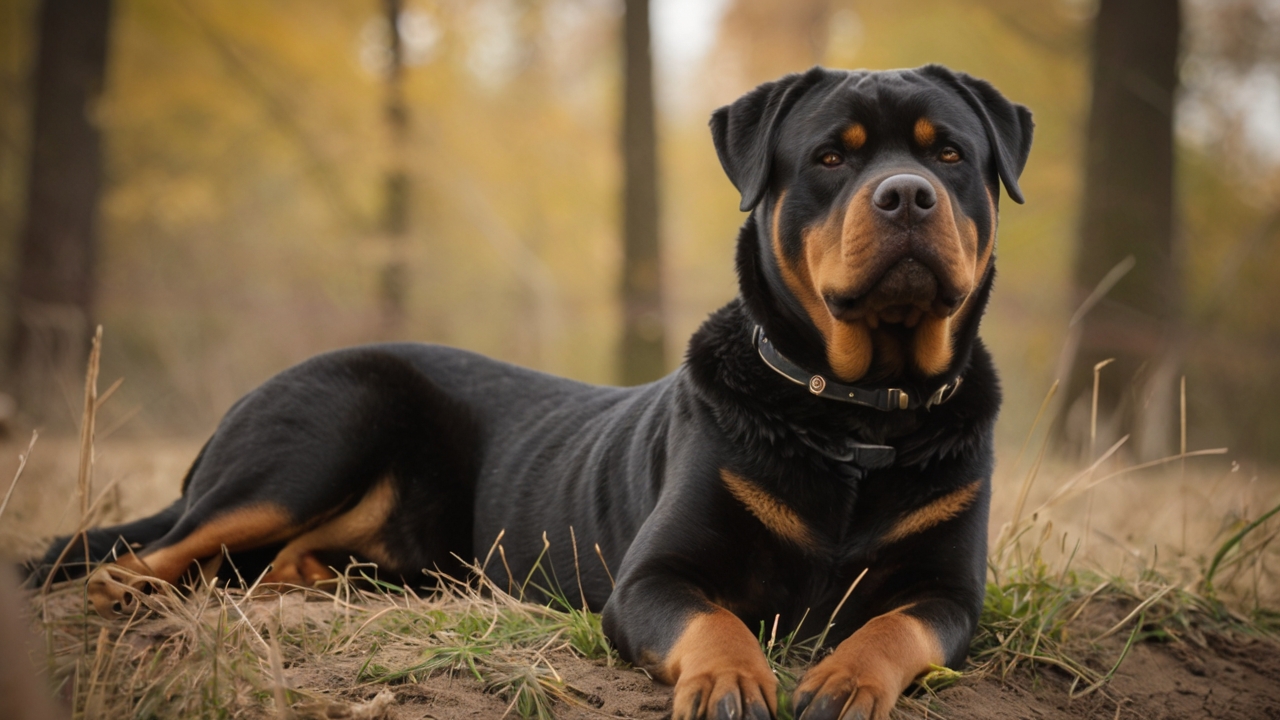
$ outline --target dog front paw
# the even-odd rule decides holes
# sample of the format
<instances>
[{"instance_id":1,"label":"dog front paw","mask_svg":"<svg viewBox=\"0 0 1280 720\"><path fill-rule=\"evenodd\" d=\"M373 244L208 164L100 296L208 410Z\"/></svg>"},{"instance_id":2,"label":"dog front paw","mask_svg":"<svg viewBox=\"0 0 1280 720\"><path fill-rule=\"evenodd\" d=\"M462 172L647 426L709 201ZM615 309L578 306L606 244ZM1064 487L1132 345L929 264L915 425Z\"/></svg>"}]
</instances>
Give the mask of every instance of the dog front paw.
<instances>
[{"instance_id":1,"label":"dog front paw","mask_svg":"<svg viewBox=\"0 0 1280 720\"><path fill-rule=\"evenodd\" d=\"M743 669L725 668L682 675L675 687L672 716L673 720L770 720L773 716L766 698L774 698L776 693L776 680L766 665L761 669Z\"/></svg>"},{"instance_id":2,"label":"dog front paw","mask_svg":"<svg viewBox=\"0 0 1280 720\"><path fill-rule=\"evenodd\" d=\"M887 720L899 696L913 680L934 664L942 664L943 658L936 634L920 620L899 610L874 618L839 645L834 652L804 675L794 694L793 714L799 720Z\"/></svg>"},{"instance_id":3,"label":"dog front paw","mask_svg":"<svg viewBox=\"0 0 1280 720\"><path fill-rule=\"evenodd\" d=\"M712 612L695 615L687 624L676 643L658 668L659 677L675 684L672 720L771 720L776 708L777 681L755 638L741 620L721 607Z\"/></svg>"},{"instance_id":4,"label":"dog front paw","mask_svg":"<svg viewBox=\"0 0 1280 720\"><path fill-rule=\"evenodd\" d=\"M837 653L825 659L804 676L794 695L793 715L800 720L886 720L902 689L880 668L874 667L872 662L842 657Z\"/></svg>"}]
</instances>

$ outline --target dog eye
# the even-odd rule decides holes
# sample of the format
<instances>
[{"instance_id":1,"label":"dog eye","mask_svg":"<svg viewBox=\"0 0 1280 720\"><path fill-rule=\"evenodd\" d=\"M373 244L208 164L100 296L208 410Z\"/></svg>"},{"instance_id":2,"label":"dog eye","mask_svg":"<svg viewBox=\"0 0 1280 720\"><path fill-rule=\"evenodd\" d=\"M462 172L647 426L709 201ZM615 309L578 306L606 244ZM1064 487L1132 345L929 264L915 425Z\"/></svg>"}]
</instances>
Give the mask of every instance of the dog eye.
<instances>
[{"instance_id":1,"label":"dog eye","mask_svg":"<svg viewBox=\"0 0 1280 720\"><path fill-rule=\"evenodd\" d=\"M958 163L961 159L961 155L957 150L951 147L945 147L939 154L939 160L945 163Z\"/></svg>"},{"instance_id":2,"label":"dog eye","mask_svg":"<svg viewBox=\"0 0 1280 720\"><path fill-rule=\"evenodd\" d=\"M835 152L827 152L820 158L820 162L827 167L834 167L842 164L844 159L843 156Z\"/></svg>"}]
</instances>

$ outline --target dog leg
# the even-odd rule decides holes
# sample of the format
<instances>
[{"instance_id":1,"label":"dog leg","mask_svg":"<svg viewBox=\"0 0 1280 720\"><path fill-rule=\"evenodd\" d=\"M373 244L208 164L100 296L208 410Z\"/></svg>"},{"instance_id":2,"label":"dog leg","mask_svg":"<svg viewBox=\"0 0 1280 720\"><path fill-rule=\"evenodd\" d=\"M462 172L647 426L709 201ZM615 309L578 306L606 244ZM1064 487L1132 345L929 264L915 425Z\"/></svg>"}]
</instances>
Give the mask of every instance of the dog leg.
<instances>
[{"instance_id":1,"label":"dog leg","mask_svg":"<svg viewBox=\"0 0 1280 720\"><path fill-rule=\"evenodd\" d=\"M181 539L137 555L131 554L120 557L116 562L103 565L92 573L87 584L87 595L99 614L108 617L132 612L139 596L145 592L151 580L174 584L193 563L206 560L222 552L223 546L232 552L258 547L285 539L297 532L288 513L277 506L266 503L232 510L199 525L189 532L180 527L174 530L181 533Z\"/></svg>"},{"instance_id":2,"label":"dog leg","mask_svg":"<svg viewBox=\"0 0 1280 720\"><path fill-rule=\"evenodd\" d=\"M707 600L702 591L666 574L639 578L623 578L604 610L604 629L623 657L649 671L657 680L674 686L672 720L768 720L776 715L776 679L754 635L740 618L725 608Z\"/></svg>"},{"instance_id":3,"label":"dog leg","mask_svg":"<svg viewBox=\"0 0 1280 720\"><path fill-rule=\"evenodd\" d=\"M381 534L389 516L396 507L396 495L392 478L388 476L374 485L356 505L349 510L307 531L290 541L278 554L271 564L272 568L262 579L265 585L290 585L311 586L334 579L338 574L317 559L314 553L324 551L341 551L355 554L373 561L388 572L400 572L381 538Z\"/></svg>"}]
</instances>

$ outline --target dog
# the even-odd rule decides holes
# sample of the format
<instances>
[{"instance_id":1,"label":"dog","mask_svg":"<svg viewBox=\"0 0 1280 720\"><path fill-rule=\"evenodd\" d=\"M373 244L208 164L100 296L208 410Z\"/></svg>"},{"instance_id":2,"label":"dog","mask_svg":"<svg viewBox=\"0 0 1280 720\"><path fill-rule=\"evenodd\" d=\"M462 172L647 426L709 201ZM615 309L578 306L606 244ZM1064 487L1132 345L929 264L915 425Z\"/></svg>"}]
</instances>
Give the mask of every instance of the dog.
<instances>
[{"instance_id":1,"label":"dog","mask_svg":"<svg viewBox=\"0 0 1280 720\"><path fill-rule=\"evenodd\" d=\"M832 652L804 674L792 698L794 715L805 720L886 719L900 694L931 666L962 664L983 604L994 425L1001 401L997 375L977 332L992 287L1000 186L1016 202L1034 128L1030 113L982 80L933 64L915 69L874 72L813 69L763 84L712 115L714 148L748 215L736 243L740 295L709 317L691 339L685 363L662 380L631 388L593 387L433 344L378 344L330 352L284 371L234 404L198 455L174 504L153 517L89 534L92 560L108 560L88 578L88 596L104 616L130 610L149 577L175 583L192 565L229 555L270 568L263 582L312 585L334 579L334 566L352 556L376 563L380 573L413 581L425 568L453 574L501 539L504 562L484 566L496 587L512 587L541 561L570 604L603 610L603 630L622 656L673 687L674 718L768 718L777 715L776 680L756 638L762 628L826 637ZM46 573L67 542L62 538L40 564ZM597 545L601 563L577 562Z\"/></svg>"}]
</instances>

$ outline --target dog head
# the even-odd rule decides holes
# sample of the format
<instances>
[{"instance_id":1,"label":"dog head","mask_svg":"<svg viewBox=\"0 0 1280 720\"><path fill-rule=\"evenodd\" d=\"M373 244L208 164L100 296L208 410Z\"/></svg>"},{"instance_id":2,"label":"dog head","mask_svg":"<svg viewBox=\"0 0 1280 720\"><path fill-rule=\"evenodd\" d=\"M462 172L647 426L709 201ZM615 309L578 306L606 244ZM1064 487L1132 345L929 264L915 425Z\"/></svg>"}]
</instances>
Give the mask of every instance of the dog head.
<instances>
[{"instance_id":1,"label":"dog head","mask_svg":"<svg viewBox=\"0 0 1280 720\"><path fill-rule=\"evenodd\" d=\"M1029 153L1033 126L1029 110L1006 99L987 82L934 65L911 70L846 72L818 68L765 83L712 115L711 126L717 153L728 176L741 193L741 210L753 212L739 240L738 263L741 290L750 312L780 350L815 370L823 368L845 382L937 377L962 361L972 343L992 279L1000 183L1015 201L1023 202L1018 180Z\"/></svg>"}]
</instances>

